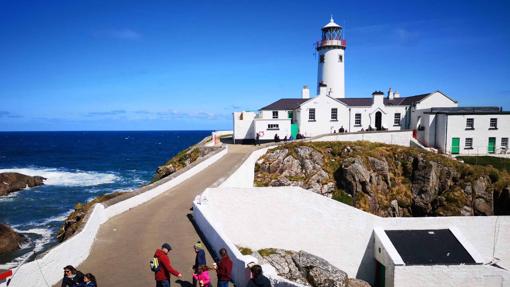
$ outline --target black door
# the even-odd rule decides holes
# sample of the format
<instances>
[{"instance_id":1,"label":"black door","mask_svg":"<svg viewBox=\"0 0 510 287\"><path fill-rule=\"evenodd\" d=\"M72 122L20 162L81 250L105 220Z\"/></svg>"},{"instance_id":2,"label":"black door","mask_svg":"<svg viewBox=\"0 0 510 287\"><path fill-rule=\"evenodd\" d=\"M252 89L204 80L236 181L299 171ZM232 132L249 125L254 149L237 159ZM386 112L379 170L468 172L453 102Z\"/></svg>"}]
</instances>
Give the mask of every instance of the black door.
<instances>
[{"instance_id":1,"label":"black door","mask_svg":"<svg viewBox=\"0 0 510 287\"><path fill-rule=\"evenodd\" d=\"M377 130L381 130L382 128L382 114L379 110L377 113L376 111L375 118L375 125Z\"/></svg>"}]
</instances>

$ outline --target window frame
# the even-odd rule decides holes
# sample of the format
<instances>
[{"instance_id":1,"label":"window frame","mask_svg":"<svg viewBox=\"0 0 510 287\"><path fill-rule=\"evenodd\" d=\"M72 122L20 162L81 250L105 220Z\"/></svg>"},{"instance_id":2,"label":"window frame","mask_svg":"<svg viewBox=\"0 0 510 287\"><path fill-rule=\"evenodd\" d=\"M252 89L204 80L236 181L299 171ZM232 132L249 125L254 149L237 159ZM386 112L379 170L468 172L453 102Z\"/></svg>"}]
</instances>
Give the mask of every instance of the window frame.
<instances>
[{"instance_id":1,"label":"window frame","mask_svg":"<svg viewBox=\"0 0 510 287\"><path fill-rule=\"evenodd\" d=\"M267 129L268 130L279 130L279 124L268 124Z\"/></svg>"},{"instance_id":2,"label":"window frame","mask_svg":"<svg viewBox=\"0 0 510 287\"><path fill-rule=\"evenodd\" d=\"M325 55L319 55L319 63L324 63L325 61Z\"/></svg>"},{"instance_id":3,"label":"window frame","mask_svg":"<svg viewBox=\"0 0 510 287\"><path fill-rule=\"evenodd\" d=\"M308 111L308 121L311 122L315 122L316 120L316 109L314 108L309 108ZM312 116L313 114L313 118Z\"/></svg>"},{"instance_id":4,"label":"window frame","mask_svg":"<svg viewBox=\"0 0 510 287\"><path fill-rule=\"evenodd\" d=\"M507 149L508 149L508 145L509 143L508 139L510 138L506 137L502 137L501 140L501 147Z\"/></svg>"},{"instance_id":5,"label":"window frame","mask_svg":"<svg viewBox=\"0 0 510 287\"><path fill-rule=\"evenodd\" d=\"M401 126L401 113L394 113L394 121L393 126ZM397 120L397 116L398 114L398 118Z\"/></svg>"},{"instance_id":6,"label":"window frame","mask_svg":"<svg viewBox=\"0 0 510 287\"><path fill-rule=\"evenodd\" d=\"M354 116L354 126L357 127L361 127L362 125L362 114L360 113L355 113ZM359 120L359 122L359 123L356 122ZM358 116L359 118L358 120Z\"/></svg>"},{"instance_id":7,"label":"window frame","mask_svg":"<svg viewBox=\"0 0 510 287\"><path fill-rule=\"evenodd\" d=\"M272 119L278 119L279 117L279 112L277 111L272 111ZM275 118L275 114L276 112L276 116Z\"/></svg>"},{"instance_id":8,"label":"window frame","mask_svg":"<svg viewBox=\"0 0 510 287\"><path fill-rule=\"evenodd\" d=\"M498 126L498 118L490 118L489 125L489 130L496 130L498 129L497 124ZM492 125L493 121L494 119L494 124L495 122L494 126Z\"/></svg>"},{"instance_id":9,"label":"window frame","mask_svg":"<svg viewBox=\"0 0 510 287\"><path fill-rule=\"evenodd\" d=\"M338 121L338 108L331 108L330 120L332 121L336 121L334 122Z\"/></svg>"},{"instance_id":10,"label":"window frame","mask_svg":"<svg viewBox=\"0 0 510 287\"><path fill-rule=\"evenodd\" d=\"M465 142L464 140L465 144L464 149L467 150L472 150L473 148L473 138L465 138Z\"/></svg>"},{"instance_id":11,"label":"window frame","mask_svg":"<svg viewBox=\"0 0 510 287\"><path fill-rule=\"evenodd\" d=\"M466 118L466 123L465 130L472 130L476 129L474 127L474 118ZM471 121L471 125L469 124Z\"/></svg>"}]
</instances>

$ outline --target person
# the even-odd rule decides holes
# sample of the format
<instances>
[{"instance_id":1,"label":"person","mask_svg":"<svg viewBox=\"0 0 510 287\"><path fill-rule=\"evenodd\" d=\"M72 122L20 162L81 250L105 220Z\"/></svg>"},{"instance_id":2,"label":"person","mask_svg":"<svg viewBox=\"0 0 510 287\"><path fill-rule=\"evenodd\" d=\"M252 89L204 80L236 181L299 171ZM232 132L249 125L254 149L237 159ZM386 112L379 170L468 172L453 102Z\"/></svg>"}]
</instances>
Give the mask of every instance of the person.
<instances>
[{"instance_id":1,"label":"person","mask_svg":"<svg viewBox=\"0 0 510 287\"><path fill-rule=\"evenodd\" d=\"M84 277L83 273L79 271L74 267L71 265L67 265L69 266L64 267L64 276L62 280L62 287L67 287L78 286L84 282Z\"/></svg>"},{"instance_id":2,"label":"person","mask_svg":"<svg viewBox=\"0 0 510 287\"><path fill-rule=\"evenodd\" d=\"M160 268L155 274L156 287L170 287L170 278L171 274L180 278L182 277L182 274L176 270L172 267L171 262L168 256L169 251L172 249L169 243L163 243L161 249L156 249L154 256L159 262Z\"/></svg>"},{"instance_id":3,"label":"person","mask_svg":"<svg viewBox=\"0 0 510 287\"><path fill-rule=\"evenodd\" d=\"M279 138L278 134L275 134L274 138L274 142L280 142L280 138Z\"/></svg>"},{"instance_id":4,"label":"person","mask_svg":"<svg viewBox=\"0 0 510 287\"><path fill-rule=\"evenodd\" d=\"M255 145L260 145L260 133L258 133L256 134Z\"/></svg>"},{"instance_id":5,"label":"person","mask_svg":"<svg viewBox=\"0 0 510 287\"><path fill-rule=\"evenodd\" d=\"M206 265L202 265L198 267L198 272L194 273L193 276L194 281L197 281L200 287L207 287L211 285L210 277L208 272L209 268Z\"/></svg>"},{"instance_id":6,"label":"person","mask_svg":"<svg viewBox=\"0 0 510 287\"><path fill-rule=\"evenodd\" d=\"M229 257L227 252L225 248L221 248L219 252L221 258L218 262L216 270L218 280L217 287L228 287L228 283L232 280L231 272L232 272L233 263L231 259Z\"/></svg>"},{"instance_id":7,"label":"person","mask_svg":"<svg viewBox=\"0 0 510 287\"><path fill-rule=\"evenodd\" d=\"M345 131L343 126L341 126L339 130L339 133L344 133L344 131Z\"/></svg>"},{"instance_id":8,"label":"person","mask_svg":"<svg viewBox=\"0 0 510 287\"><path fill-rule=\"evenodd\" d=\"M289 141L288 140L287 136L285 136L283 140L285 142Z\"/></svg>"},{"instance_id":9,"label":"person","mask_svg":"<svg viewBox=\"0 0 510 287\"><path fill-rule=\"evenodd\" d=\"M249 281L247 285L247 287L271 287L271 283L268 278L263 275L262 267L259 265L254 265L250 267L250 269L252 277Z\"/></svg>"},{"instance_id":10,"label":"person","mask_svg":"<svg viewBox=\"0 0 510 287\"><path fill-rule=\"evenodd\" d=\"M97 287L97 284L96 279L94 275L90 273L86 273L84 276L84 282L77 286L84 287Z\"/></svg>"},{"instance_id":11,"label":"person","mask_svg":"<svg viewBox=\"0 0 510 287\"><path fill-rule=\"evenodd\" d=\"M199 267L202 266L206 265L206 257L204 248L203 244L199 241L198 242L194 244L195 256L195 263L192 268L195 274L199 272ZM193 280L193 286L197 286L197 281L194 277Z\"/></svg>"}]
</instances>

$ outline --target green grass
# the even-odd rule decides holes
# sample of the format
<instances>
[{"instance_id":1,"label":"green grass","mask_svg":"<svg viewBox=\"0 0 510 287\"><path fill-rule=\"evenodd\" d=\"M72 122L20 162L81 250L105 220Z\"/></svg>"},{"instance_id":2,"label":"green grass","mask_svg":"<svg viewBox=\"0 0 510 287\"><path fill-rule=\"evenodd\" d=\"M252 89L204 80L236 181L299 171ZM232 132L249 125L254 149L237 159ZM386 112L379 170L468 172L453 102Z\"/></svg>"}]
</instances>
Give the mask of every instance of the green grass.
<instances>
[{"instance_id":1,"label":"green grass","mask_svg":"<svg viewBox=\"0 0 510 287\"><path fill-rule=\"evenodd\" d=\"M264 248L266 249L262 249L258 250L258 252L261 256L265 257L276 253L276 250L272 248Z\"/></svg>"},{"instance_id":2,"label":"green grass","mask_svg":"<svg viewBox=\"0 0 510 287\"><path fill-rule=\"evenodd\" d=\"M473 165L491 166L497 169L502 171L505 170L510 173L510 159L488 156L460 156L456 158L463 160L466 163Z\"/></svg>"},{"instance_id":3,"label":"green grass","mask_svg":"<svg viewBox=\"0 0 510 287\"><path fill-rule=\"evenodd\" d=\"M244 247L242 247L238 246L238 248L241 253L241 254L245 255L249 255L253 254L253 252L250 248Z\"/></svg>"}]
</instances>

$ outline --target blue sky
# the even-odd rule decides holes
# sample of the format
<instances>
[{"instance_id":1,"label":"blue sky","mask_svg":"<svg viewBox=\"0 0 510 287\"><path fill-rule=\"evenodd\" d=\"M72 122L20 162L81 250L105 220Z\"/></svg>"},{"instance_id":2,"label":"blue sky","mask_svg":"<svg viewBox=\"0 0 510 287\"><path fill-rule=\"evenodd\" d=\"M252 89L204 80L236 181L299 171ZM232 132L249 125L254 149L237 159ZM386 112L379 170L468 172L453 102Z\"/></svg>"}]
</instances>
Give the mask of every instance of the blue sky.
<instances>
[{"instance_id":1,"label":"blue sky","mask_svg":"<svg viewBox=\"0 0 510 287\"><path fill-rule=\"evenodd\" d=\"M255 110L279 98L298 97L303 84L316 87L317 61L312 44L320 38L320 28L329 21L330 13L343 26L348 45L345 58L346 70L346 93L348 97L367 97L375 90L397 89L403 97L441 89L462 105L498 105L510 111L510 1L216 1L0 1L0 130L143 130L230 129L232 124L231 113L235 110Z\"/></svg>"}]
</instances>

